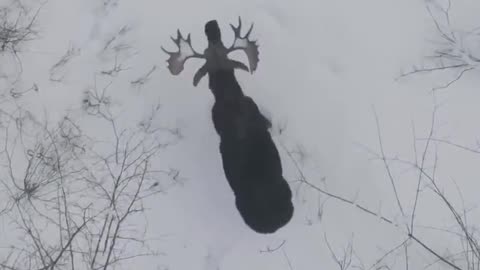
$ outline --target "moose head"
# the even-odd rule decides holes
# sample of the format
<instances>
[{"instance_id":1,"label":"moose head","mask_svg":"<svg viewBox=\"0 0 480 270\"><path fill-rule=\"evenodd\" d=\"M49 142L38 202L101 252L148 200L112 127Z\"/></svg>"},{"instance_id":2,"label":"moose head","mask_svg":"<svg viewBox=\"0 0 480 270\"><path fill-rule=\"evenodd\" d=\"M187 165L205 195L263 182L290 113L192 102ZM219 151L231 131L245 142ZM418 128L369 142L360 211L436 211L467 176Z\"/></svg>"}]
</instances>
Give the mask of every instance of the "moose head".
<instances>
[{"instance_id":1,"label":"moose head","mask_svg":"<svg viewBox=\"0 0 480 270\"><path fill-rule=\"evenodd\" d=\"M169 55L167 62L168 68L173 75L178 75L183 71L185 62L191 58L205 59L206 63L196 72L193 81L193 85L197 86L199 82L207 73L214 72L221 69L239 69L253 73L257 68L259 60L259 51L256 42L249 39L251 33L253 28L253 23L245 35L242 38L241 33L242 22L239 16L237 28L231 24L230 25L234 33L234 40L231 46L227 49L223 44L221 37L221 32L216 20L212 20L206 23L205 28L205 33L209 43L203 54L196 52L192 46L190 34L185 38L178 29L176 38L171 37L172 41L176 44L179 50L176 52L170 52L161 47L163 51ZM228 54L237 50L243 50L246 54L249 64L249 68L241 62L234 60L228 58Z\"/></svg>"}]
</instances>

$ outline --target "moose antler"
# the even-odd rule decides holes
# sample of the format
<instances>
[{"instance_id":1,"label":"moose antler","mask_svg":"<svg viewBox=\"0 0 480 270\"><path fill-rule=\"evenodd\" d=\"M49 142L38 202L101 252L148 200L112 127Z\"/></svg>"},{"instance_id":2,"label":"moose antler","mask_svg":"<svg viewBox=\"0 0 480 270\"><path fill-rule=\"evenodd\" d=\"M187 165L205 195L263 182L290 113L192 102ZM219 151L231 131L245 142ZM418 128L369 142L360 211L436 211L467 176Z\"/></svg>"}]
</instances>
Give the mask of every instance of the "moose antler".
<instances>
[{"instance_id":1,"label":"moose antler","mask_svg":"<svg viewBox=\"0 0 480 270\"><path fill-rule=\"evenodd\" d=\"M171 38L179 49L177 52L170 52L161 47L163 51L169 55L168 61L168 68L173 75L177 75L183 71L186 60L190 58L198 58L205 59L207 62L195 73L193 83L196 87L203 76L212 70L225 68L230 69L241 69L253 73L257 68L259 60L259 51L256 41L248 40L253 28L253 22L247 33L242 38L241 33L242 22L239 16L239 23L237 27L230 25L233 30L235 35L233 43L228 49L223 45L219 28L217 22L213 20L207 23L205 27L206 34L209 41L209 46L205 49L204 54L200 54L195 51L191 44L191 39L189 33L185 39L179 30L177 30L177 38ZM227 54L236 50L242 50L246 53L249 64L249 68L244 64L238 61L229 59Z\"/></svg>"},{"instance_id":2,"label":"moose antler","mask_svg":"<svg viewBox=\"0 0 480 270\"><path fill-rule=\"evenodd\" d=\"M177 52L170 52L163 48L163 46L160 48L171 57L167 60L168 64L168 68L173 75L178 75L184 68L184 64L187 59L192 58L205 58L202 54L197 53L193 48L191 44L191 37L188 33L186 40L182 35L179 29L177 31L177 38L171 37L172 41L176 44L179 49Z\"/></svg>"},{"instance_id":3,"label":"moose antler","mask_svg":"<svg viewBox=\"0 0 480 270\"><path fill-rule=\"evenodd\" d=\"M234 25L230 24L235 36L232 44L230 48L228 48L228 53L237 50L243 50L246 54L248 59L250 72L253 73L256 69L258 65L259 59L259 49L258 51L259 46L256 44L256 40L249 40L249 36L251 33L254 25L253 23L245 35L245 36L241 37L241 32L242 22L240 16L238 19L238 25L236 28Z\"/></svg>"}]
</instances>

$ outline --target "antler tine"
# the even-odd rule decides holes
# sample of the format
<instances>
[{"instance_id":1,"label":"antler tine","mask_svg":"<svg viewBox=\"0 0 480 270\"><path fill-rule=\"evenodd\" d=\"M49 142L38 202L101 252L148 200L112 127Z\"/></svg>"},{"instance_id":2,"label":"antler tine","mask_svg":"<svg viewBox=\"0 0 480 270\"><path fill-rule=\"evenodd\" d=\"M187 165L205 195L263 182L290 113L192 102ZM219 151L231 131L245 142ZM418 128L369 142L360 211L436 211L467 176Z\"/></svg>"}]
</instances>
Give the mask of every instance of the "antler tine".
<instances>
[{"instance_id":1,"label":"antler tine","mask_svg":"<svg viewBox=\"0 0 480 270\"><path fill-rule=\"evenodd\" d=\"M184 68L184 64L187 59L192 58L203 58L203 55L196 52L193 48L191 44L191 36L189 32L186 38L181 33L180 29L177 29L177 37L175 38L171 35L171 39L175 44L178 48L178 52L172 52L168 51L161 45L161 49L170 56L167 60L169 71L174 75L178 75ZM186 43L188 47L182 46L182 43Z\"/></svg>"},{"instance_id":2,"label":"antler tine","mask_svg":"<svg viewBox=\"0 0 480 270\"><path fill-rule=\"evenodd\" d=\"M182 36L182 35L179 29L177 29L177 38L175 38L172 36L170 36L170 39L174 42L177 47L179 47ZM162 46L161 45L161 49L166 53L170 55L174 54L177 52L172 52L168 51Z\"/></svg>"},{"instance_id":3,"label":"antler tine","mask_svg":"<svg viewBox=\"0 0 480 270\"><path fill-rule=\"evenodd\" d=\"M178 41L181 35L181 32L180 34L179 29L177 29L177 38L176 38L172 36L170 36L170 39L177 45L178 45ZM162 50L165 50L163 51L168 52L162 47L164 46L161 46Z\"/></svg>"},{"instance_id":4,"label":"antler tine","mask_svg":"<svg viewBox=\"0 0 480 270\"><path fill-rule=\"evenodd\" d=\"M247 32L245 36L245 38L248 38L250 35L253 29L254 25L253 21L251 25L251 26Z\"/></svg>"},{"instance_id":5,"label":"antler tine","mask_svg":"<svg viewBox=\"0 0 480 270\"><path fill-rule=\"evenodd\" d=\"M241 28L242 24L240 19L239 23L240 24L236 27L231 24L230 25L232 29L233 30L236 37L243 38L248 38L250 35L253 29L254 25L254 23L252 23L249 29L246 34L242 37L241 36Z\"/></svg>"},{"instance_id":6,"label":"antler tine","mask_svg":"<svg viewBox=\"0 0 480 270\"><path fill-rule=\"evenodd\" d=\"M232 24L230 22L230 25L233 31L235 36L237 36L241 33L239 33L240 27L236 27Z\"/></svg>"}]
</instances>

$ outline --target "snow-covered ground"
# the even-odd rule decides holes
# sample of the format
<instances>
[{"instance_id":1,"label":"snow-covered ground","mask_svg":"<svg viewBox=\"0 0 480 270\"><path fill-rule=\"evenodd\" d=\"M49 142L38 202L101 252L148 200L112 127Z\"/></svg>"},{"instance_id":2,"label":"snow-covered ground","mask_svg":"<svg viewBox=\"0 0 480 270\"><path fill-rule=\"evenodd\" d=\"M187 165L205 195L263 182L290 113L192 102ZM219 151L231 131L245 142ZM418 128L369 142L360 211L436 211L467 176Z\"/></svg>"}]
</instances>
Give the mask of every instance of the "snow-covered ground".
<instances>
[{"instance_id":1,"label":"snow-covered ground","mask_svg":"<svg viewBox=\"0 0 480 270\"><path fill-rule=\"evenodd\" d=\"M353 249L350 268L373 269L422 269L433 262L436 269L451 269L430 251L435 251L463 269L480 269L467 266L464 255L453 261L449 255L464 251L460 236L452 234L461 232L446 204L431 190L432 185L426 176L422 176L418 201L416 199L419 170L401 160L408 160L420 166L431 127L433 111L436 107L433 131L423 167L466 221L469 230L480 221L478 209L479 154L461 149L458 145L476 148L480 128L475 117L480 113L477 69L472 70L449 88L432 93L432 88L455 77L456 72L450 70L398 78L414 66L426 64L426 57L436 49L439 34L426 6L433 1L393 0L344 1L278 1L246 0L241 1L61 0L29 1L17 0L34 11L40 8L35 22L38 36L22 45L16 57L10 52L0 53L1 90L39 88L14 100L39 119L55 124L68 113L78 114L85 90L106 87L118 114L118 125L126 128L135 126L159 104L159 117L152 122L153 128L167 127L180 129L182 137L176 143L162 150L154 163L158 168L179 170L173 187L144 199L145 218L132 218L128 224L144 232L150 248L162 253L157 256L145 256L119 262L116 267L120 269L339 269L330 249L340 258L351 243ZM166 66L167 55L159 48L176 49L170 38L178 28L184 33L191 33L193 46L200 52L205 48L204 23L214 18L219 21L225 44L230 44L233 34L228 24L236 22L239 15L246 25L254 22L253 38L260 44L260 66L254 74L235 72L245 92L253 98L274 124L274 138L281 153L286 177L295 193L295 215L288 225L272 235L259 235L247 228L235 207L232 193L224 177L218 150L219 140L211 122L210 114L213 98L204 79L196 89L192 84L193 74L203 63L191 60L179 76L172 76ZM472 0L452 1L450 20L457 30L470 30L480 25L478 18L480 3ZM24 234L11 220L14 214L0 215L0 262L5 261L13 244L18 245L18 236ZM104 125L95 121L82 120L82 128L91 137L109 142L115 140ZM345 203L298 182L299 172L287 151L300 150L293 157L310 183L354 203ZM385 255L407 239L413 209L416 209L414 239ZM352 204L358 204L400 225L396 227ZM391 178L380 155L379 130L385 157L398 160L388 160ZM70 48L71 56L64 64L55 66ZM0 6L11 6L14 1L0 0ZM141 85L132 82L146 76L148 80ZM42 235L51 233L51 240L58 236L56 232L45 230ZM8 193L2 190L0 199L7 201ZM235 58L246 62L246 57L239 52ZM62 265L55 269L71 269L71 265ZM402 210L393 189L393 179ZM32 269L41 269L42 263L37 263ZM430 252L419 241L429 246Z\"/></svg>"}]
</instances>

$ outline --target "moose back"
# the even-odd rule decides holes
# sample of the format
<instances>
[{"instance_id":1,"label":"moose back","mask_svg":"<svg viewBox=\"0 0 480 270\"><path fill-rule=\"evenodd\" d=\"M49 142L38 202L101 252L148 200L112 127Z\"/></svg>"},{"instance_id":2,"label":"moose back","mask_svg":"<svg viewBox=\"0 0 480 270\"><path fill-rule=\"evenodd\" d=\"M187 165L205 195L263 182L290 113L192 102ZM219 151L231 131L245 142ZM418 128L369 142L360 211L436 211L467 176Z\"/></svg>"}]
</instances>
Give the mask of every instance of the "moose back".
<instances>
[{"instance_id":1,"label":"moose back","mask_svg":"<svg viewBox=\"0 0 480 270\"><path fill-rule=\"evenodd\" d=\"M230 186L234 193L236 206L244 221L250 228L259 233L273 233L285 225L291 220L294 209L292 202L292 193L288 184L283 177L280 157L269 131L271 124L261 113L252 98L244 94L234 74L234 70L238 69L251 72L255 71L259 61L257 43L248 39L253 27L253 23L245 36L240 37L241 25L240 17L238 27L231 25L236 38L230 48L226 48L223 44L218 23L214 20L207 22L205 26L205 31L209 44L203 54L199 54L192 48L190 34L185 40L178 29L176 39L171 38L179 48L179 52L169 52L162 48L171 57L167 60L169 69L172 74L177 75L182 71L185 61L190 58L205 58L206 62L196 73L193 80L194 87L198 85L199 81L208 73L208 85L213 94L215 101L212 110L212 118L215 129L220 138L220 151L225 175ZM249 63L249 67L240 62L228 58L228 54L236 50L242 50L246 53Z\"/></svg>"}]
</instances>

